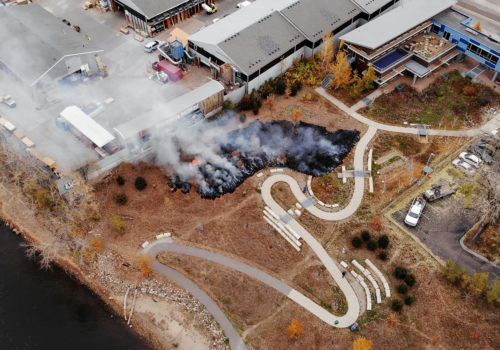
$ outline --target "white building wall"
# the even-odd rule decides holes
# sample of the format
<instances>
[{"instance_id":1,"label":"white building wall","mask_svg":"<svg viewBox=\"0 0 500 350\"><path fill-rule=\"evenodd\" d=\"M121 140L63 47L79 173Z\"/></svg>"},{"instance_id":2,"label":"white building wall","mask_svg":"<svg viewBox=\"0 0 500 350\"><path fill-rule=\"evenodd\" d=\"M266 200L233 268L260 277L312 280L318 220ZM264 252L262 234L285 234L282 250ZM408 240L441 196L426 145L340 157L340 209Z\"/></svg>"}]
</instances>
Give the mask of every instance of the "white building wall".
<instances>
[{"instance_id":1,"label":"white building wall","mask_svg":"<svg viewBox=\"0 0 500 350\"><path fill-rule=\"evenodd\" d=\"M304 47L297 51L269 69L265 72L248 83L247 93L251 93L252 89L257 89L267 80L278 76L286 71L293 63L294 59L299 59L304 56Z\"/></svg>"}]
</instances>

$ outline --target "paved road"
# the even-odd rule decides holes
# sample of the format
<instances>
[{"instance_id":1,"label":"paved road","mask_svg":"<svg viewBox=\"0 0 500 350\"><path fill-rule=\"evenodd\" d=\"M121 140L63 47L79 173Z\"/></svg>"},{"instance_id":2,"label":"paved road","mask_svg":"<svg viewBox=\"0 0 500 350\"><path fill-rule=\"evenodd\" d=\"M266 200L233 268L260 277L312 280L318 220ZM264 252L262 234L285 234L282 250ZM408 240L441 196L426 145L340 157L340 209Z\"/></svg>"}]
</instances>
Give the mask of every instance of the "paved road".
<instances>
[{"instance_id":1,"label":"paved road","mask_svg":"<svg viewBox=\"0 0 500 350\"><path fill-rule=\"evenodd\" d=\"M238 271L258 280L280 292L331 326L341 328L350 326L354 321L350 315L340 316L335 316L296 290L279 280L266 273L246 264L222 255L198 248L181 245L174 242L172 239L169 238L154 242L145 250L150 254L155 256L162 251L168 251L193 256L214 262Z\"/></svg>"},{"instance_id":2,"label":"paved road","mask_svg":"<svg viewBox=\"0 0 500 350\"><path fill-rule=\"evenodd\" d=\"M246 346L241 337L235 329L232 324L214 300L190 280L175 270L159 263L155 258L152 268L155 272L161 273L181 286L194 296L196 299L202 303L213 316L223 330L229 341L231 349L238 350L246 350ZM159 245L155 242L146 248L145 252L155 256L162 250L168 250L168 245Z\"/></svg>"}]
</instances>

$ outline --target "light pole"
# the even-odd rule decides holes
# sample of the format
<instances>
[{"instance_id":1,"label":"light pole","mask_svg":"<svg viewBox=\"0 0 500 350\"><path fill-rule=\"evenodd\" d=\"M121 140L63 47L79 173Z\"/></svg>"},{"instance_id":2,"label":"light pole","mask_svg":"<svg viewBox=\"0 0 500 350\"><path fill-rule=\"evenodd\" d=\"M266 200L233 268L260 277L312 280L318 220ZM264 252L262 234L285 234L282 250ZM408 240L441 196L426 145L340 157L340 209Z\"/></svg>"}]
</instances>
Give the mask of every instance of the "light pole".
<instances>
[{"instance_id":1,"label":"light pole","mask_svg":"<svg viewBox=\"0 0 500 350\"><path fill-rule=\"evenodd\" d=\"M433 153L431 153L424 168L423 167L423 172L428 175L429 174L433 172L433 169L429 167L429 164L432 157L436 155Z\"/></svg>"}]
</instances>

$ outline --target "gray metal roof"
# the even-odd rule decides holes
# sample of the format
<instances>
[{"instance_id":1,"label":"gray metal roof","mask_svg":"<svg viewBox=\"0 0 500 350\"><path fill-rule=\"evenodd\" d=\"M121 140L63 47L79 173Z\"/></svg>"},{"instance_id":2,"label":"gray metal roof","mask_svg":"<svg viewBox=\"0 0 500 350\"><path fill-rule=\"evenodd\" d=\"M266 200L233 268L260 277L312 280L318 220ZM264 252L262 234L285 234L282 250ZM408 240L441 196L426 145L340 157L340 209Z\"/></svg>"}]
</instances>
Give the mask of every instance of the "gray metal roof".
<instances>
[{"instance_id":1,"label":"gray metal roof","mask_svg":"<svg viewBox=\"0 0 500 350\"><path fill-rule=\"evenodd\" d=\"M69 73L76 60L69 61L69 67L63 58L70 56L74 57L81 55L82 65L86 61L88 54L102 51L95 47L93 43L86 40L84 36L65 24L59 19L38 5L30 4L31 5L0 7L0 41L2 49L0 51L0 61L19 78L30 86L45 74L55 78L61 77Z\"/></svg>"},{"instance_id":2,"label":"gray metal roof","mask_svg":"<svg viewBox=\"0 0 500 350\"><path fill-rule=\"evenodd\" d=\"M283 55L291 48L300 43L304 40L304 36L277 12L273 12L243 30L219 43L218 47L226 53L237 66L247 74L250 74L258 70L274 59Z\"/></svg>"},{"instance_id":3,"label":"gray metal roof","mask_svg":"<svg viewBox=\"0 0 500 350\"><path fill-rule=\"evenodd\" d=\"M452 28L474 40L479 42L485 45L490 48L500 52L500 43L494 39L493 40L483 33L475 31L466 25L461 23L474 16L466 11L460 11L453 9L449 9L434 17L436 20ZM481 18L481 23L485 20L482 16ZM500 24L496 23L495 24L500 28Z\"/></svg>"},{"instance_id":4,"label":"gray metal roof","mask_svg":"<svg viewBox=\"0 0 500 350\"><path fill-rule=\"evenodd\" d=\"M383 6L391 1L392 0L350 0L353 2L361 9L365 12L369 14L373 13Z\"/></svg>"},{"instance_id":5,"label":"gray metal roof","mask_svg":"<svg viewBox=\"0 0 500 350\"><path fill-rule=\"evenodd\" d=\"M338 27L347 21L359 14L361 11L354 3L349 0L299 0L280 11L285 16L297 27L304 33L307 38L313 42L318 40L330 31ZM392 0L383 0L387 2Z\"/></svg>"},{"instance_id":6,"label":"gray metal roof","mask_svg":"<svg viewBox=\"0 0 500 350\"><path fill-rule=\"evenodd\" d=\"M396 38L404 33L454 5L456 0L412 0L400 4L399 6L377 17L371 21L354 30L340 37L345 42L371 49L375 49Z\"/></svg>"},{"instance_id":7,"label":"gray metal roof","mask_svg":"<svg viewBox=\"0 0 500 350\"><path fill-rule=\"evenodd\" d=\"M144 15L149 19L153 18L169 10L189 1L190 0L118 0L122 3L127 6Z\"/></svg>"}]
</instances>

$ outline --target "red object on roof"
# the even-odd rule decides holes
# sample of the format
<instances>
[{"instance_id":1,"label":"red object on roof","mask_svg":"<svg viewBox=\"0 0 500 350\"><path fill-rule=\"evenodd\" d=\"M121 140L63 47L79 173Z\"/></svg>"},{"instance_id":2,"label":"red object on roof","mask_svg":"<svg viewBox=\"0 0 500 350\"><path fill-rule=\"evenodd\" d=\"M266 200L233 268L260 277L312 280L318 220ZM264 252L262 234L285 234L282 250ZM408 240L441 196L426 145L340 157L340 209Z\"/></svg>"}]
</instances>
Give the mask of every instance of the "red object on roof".
<instances>
[{"instance_id":1,"label":"red object on roof","mask_svg":"<svg viewBox=\"0 0 500 350\"><path fill-rule=\"evenodd\" d=\"M182 71L180 68L174 65L168 61L166 60L163 60L159 61L157 66L159 71L163 71L168 75L170 80L175 82L176 81L182 79L183 76Z\"/></svg>"}]
</instances>

